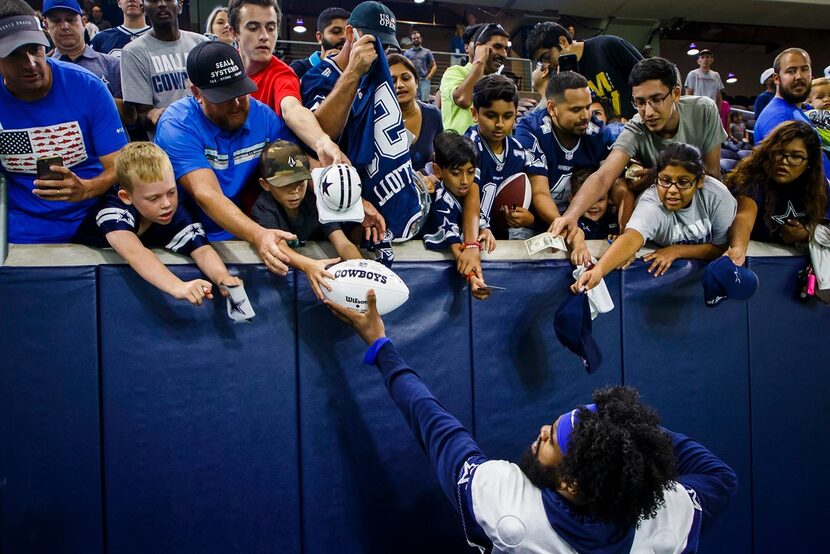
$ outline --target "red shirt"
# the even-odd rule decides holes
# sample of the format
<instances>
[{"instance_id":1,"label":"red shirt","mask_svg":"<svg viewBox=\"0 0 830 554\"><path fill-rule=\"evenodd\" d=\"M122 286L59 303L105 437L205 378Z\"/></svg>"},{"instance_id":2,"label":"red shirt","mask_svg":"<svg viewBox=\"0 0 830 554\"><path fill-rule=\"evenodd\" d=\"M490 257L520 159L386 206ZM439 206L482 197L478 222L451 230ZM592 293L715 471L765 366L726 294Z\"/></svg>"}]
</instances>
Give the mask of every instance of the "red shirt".
<instances>
[{"instance_id":1,"label":"red shirt","mask_svg":"<svg viewBox=\"0 0 830 554\"><path fill-rule=\"evenodd\" d=\"M276 57L272 56L271 60L265 68L257 73L249 75L259 89L250 96L272 108L278 116L282 117L280 106L281 102L285 97L292 96L299 100L301 98L299 80L293 70L287 65Z\"/></svg>"}]
</instances>

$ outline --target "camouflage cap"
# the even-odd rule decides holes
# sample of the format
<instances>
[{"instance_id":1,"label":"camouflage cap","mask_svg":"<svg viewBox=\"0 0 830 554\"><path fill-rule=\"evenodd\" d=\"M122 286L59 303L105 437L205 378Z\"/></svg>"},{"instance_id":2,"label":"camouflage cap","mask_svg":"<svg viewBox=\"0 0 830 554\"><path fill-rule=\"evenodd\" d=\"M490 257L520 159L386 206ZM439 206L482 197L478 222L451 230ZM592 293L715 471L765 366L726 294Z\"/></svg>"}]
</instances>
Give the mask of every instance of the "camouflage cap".
<instances>
[{"instance_id":1,"label":"camouflage cap","mask_svg":"<svg viewBox=\"0 0 830 554\"><path fill-rule=\"evenodd\" d=\"M312 178L309 169L309 160L298 144L285 140L278 140L271 143L264 148L260 157L260 176L273 186L282 187Z\"/></svg>"}]
</instances>

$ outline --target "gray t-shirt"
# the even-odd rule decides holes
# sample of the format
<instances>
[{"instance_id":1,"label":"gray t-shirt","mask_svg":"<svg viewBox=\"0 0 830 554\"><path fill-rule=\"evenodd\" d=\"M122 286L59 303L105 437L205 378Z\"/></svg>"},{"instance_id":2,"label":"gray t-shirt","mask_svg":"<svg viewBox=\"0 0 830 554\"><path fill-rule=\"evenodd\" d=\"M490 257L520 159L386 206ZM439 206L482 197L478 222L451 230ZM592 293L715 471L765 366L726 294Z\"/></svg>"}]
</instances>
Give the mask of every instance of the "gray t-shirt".
<instances>
[{"instance_id":1,"label":"gray t-shirt","mask_svg":"<svg viewBox=\"0 0 830 554\"><path fill-rule=\"evenodd\" d=\"M676 105L680 115L679 125L675 136L669 139L664 139L649 131L638 114L625 124L623 130L611 148L623 151L631 157L639 161L647 168L655 167L659 154L670 144L676 142L690 144L697 147L704 155L720 145L727 137L719 113L712 99L696 96L685 96L680 98Z\"/></svg>"},{"instance_id":2,"label":"gray t-shirt","mask_svg":"<svg viewBox=\"0 0 830 554\"><path fill-rule=\"evenodd\" d=\"M724 85L718 72L711 70L705 72L701 69L696 69L689 72L685 82L685 88L692 89L695 96L703 96L708 97L715 101L717 100L717 93L724 89Z\"/></svg>"},{"instance_id":3,"label":"gray t-shirt","mask_svg":"<svg viewBox=\"0 0 830 554\"><path fill-rule=\"evenodd\" d=\"M659 198L656 184L649 187L640 197L626 228L638 231L646 241L650 240L662 247L677 244L709 244L722 245L728 242L727 234L736 214L737 202L725 185L716 179L706 176L701 188L696 191L689 206L680 210L672 211L665 208Z\"/></svg>"},{"instance_id":4,"label":"gray t-shirt","mask_svg":"<svg viewBox=\"0 0 830 554\"><path fill-rule=\"evenodd\" d=\"M196 45L208 39L202 35L186 31L180 31L181 35L177 41L169 42L161 41L147 33L126 45L122 50L121 63L121 81L125 101L137 104L149 105L155 108L164 108L176 101L189 95L189 87L186 70L187 55Z\"/></svg>"}]
</instances>

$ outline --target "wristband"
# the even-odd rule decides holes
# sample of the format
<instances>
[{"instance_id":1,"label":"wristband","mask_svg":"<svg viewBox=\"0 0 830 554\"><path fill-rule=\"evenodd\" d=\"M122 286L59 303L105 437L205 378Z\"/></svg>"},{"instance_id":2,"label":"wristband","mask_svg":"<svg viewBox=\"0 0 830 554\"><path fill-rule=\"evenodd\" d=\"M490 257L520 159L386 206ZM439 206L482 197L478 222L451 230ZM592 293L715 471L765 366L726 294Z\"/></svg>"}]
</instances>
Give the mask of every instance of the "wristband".
<instances>
[{"instance_id":1,"label":"wristband","mask_svg":"<svg viewBox=\"0 0 830 554\"><path fill-rule=\"evenodd\" d=\"M376 340L369 348L366 353L364 357L363 362L368 365L374 365L377 357L381 348L386 344L392 342L389 338L384 336Z\"/></svg>"},{"instance_id":2,"label":"wristband","mask_svg":"<svg viewBox=\"0 0 830 554\"><path fill-rule=\"evenodd\" d=\"M466 279L469 284L471 281L472 277L476 275L476 271L472 270L474 271L470 271L466 276Z\"/></svg>"},{"instance_id":3,"label":"wristband","mask_svg":"<svg viewBox=\"0 0 830 554\"><path fill-rule=\"evenodd\" d=\"M481 244L478 242L464 242L462 245L463 249L474 248L481 250Z\"/></svg>"}]
</instances>

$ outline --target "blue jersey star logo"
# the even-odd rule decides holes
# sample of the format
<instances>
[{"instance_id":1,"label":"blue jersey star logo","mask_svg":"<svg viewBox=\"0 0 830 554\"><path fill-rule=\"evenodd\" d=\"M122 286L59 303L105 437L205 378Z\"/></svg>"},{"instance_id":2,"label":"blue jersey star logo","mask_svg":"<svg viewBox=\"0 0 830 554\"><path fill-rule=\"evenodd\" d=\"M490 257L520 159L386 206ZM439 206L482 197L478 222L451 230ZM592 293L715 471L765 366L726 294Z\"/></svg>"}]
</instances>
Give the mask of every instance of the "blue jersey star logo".
<instances>
[{"instance_id":1,"label":"blue jersey star logo","mask_svg":"<svg viewBox=\"0 0 830 554\"><path fill-rule=\"evenodd\" d=\"M240 307L244 304L244 300L240 300L239 302L235 302L232 298L229 297L229 301L231 308L231 313L237 312L243 315L243 316L247 316L246 312Z\"/></svg>"}]
</instances>

